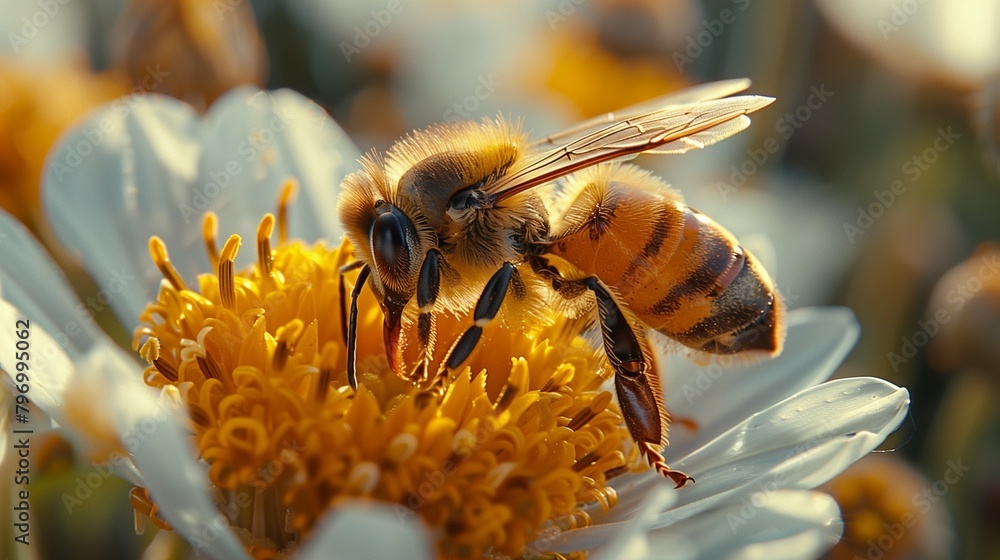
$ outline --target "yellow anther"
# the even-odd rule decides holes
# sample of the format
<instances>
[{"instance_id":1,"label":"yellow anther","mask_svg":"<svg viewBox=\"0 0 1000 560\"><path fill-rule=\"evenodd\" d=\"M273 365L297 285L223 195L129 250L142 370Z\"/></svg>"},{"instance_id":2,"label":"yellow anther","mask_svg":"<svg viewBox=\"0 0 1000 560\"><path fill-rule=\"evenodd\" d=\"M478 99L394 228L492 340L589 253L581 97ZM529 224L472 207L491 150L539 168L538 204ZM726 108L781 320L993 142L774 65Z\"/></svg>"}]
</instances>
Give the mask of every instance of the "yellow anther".
<instances>
[{"instance_id":1,"label":"yellow anther","mask_svg":"<svg viewBox=\"0 0 1000 560\"><path fill-rule=\"evenodd\" d=\"M288 224L287 213L289 207L297 195L298 185L297 181L293 178L287 178L282 187L279 196L277 221L279 246L285 245L288 238Z\"/></svg>"},{"instance_id":2,"label":"yellow anther","mask_svg":"<svg viewBox=\"0 0 1000 560\"><path fill-rule=\"evenodd\" d=\"M607 409L612 399L612 394L608 391L603 391L596 395L591 402L590 409L596 413L600 412Z\"/></svg>"},{"instance_id":3,"label":"yellow anther","mask_svg":"<svg viewBox=\"0 0 1000 560\"><path fill-rule=\"evenodd\" d=\"M159 358L160 348L160 343L158 339L154 337L149 338L143 343L138 352L141 357L148 362L152 362Z\"/></svg>"},{"instance_id":4,"label":"yellow anther","mask_svg":"<svg viewBox=\"0 0 1000 560\"><path fill-rule=\"evenodd\" d=\"M149 242L149 249L153 261L164 277L176 290L180 291L187 290L187 287L183 280L170 261L166 246L158 236L152 236Z\"/></svg>"},{"instance_id":5,"label":"yellow anther","mask_svg":"<svg viewBox=\"0 0 1000 560\"><path fill-rule=\"evenodd\" d=\"M146 489L139 487L134 487L129 493L130 502L135 511L135 529L138 534L142 533L144 518L148 518L156 527L168 530L172 530L171 526L158 515L158 508L150 498Z\"/></svg>"},{"instance_id":6,"label":"yellow anther","mask_svg":"<svg viewBox=\"0 0 1000 560\"><path fill-rule=\"evenodd\" d=\"M154 337L146 340L140 348L139 353L148 363L152 364L157 371L171 382L177 381L178 377L178 371L173 365L160 356L160 341Z\"/></svg>"},{"instance_id":7,"label":"yellow anther","mask_svg":"<svg viewBox=\"0 0 1000 560\"><path fill-rule=\"evenodd\" d=\"M275 370L279 371L283 369L287 360L293 353L297 342L304 328L304 324L301 319L295 319L280 328L275 332L276 345L272 360L272 365Z\"/></svg>"},{"instance_id":8,"label":"yellow anther","mask_svg":"<svg viewBox=\"0 0 1000 560\"><path fill-rule=\"evenodd\" d=\"M217 268L219 261L219 253L216 240L218 229L218 220L216 214L210 211L205 214L203 219L202 234L205 242L207 255L212 268Z\"/></svg>"},{"instance_id":9,"label":"yellow anther","mask_svg":"<svg viewBox=\"0 0 1000 560\"><path fill-rule=\"evenodd\" d=\"M259 224L257 231L257 245L258 265L263 277L271 277L273 270L273 255L271 250L270 237L274 229L275 219L272 214L266 214Z\"/></svg>"},{"instance_id":10,"label":"yellow anther","mask_svg":"<svg viewBox=\"0 0 1000 560\"><path fill-rule=\"evenodd\" d=\"M241 237L233 233L227 240L221 253L218 268L218 277L220 297L223 306L229 309L234 309L236 300L234 275L235 277L235 259L238 253L241 243Z\"/></svg>"}]
</instances>

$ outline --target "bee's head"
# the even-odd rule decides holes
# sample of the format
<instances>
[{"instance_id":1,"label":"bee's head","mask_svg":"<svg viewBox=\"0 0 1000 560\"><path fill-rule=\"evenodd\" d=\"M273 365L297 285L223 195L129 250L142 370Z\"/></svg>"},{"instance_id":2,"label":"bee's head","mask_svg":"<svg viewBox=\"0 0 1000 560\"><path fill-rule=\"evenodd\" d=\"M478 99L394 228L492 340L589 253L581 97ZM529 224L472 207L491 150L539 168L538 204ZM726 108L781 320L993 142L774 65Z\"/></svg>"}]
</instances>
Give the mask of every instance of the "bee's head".
<instances>
[{"instance_id":1,"label":"bee's head","mask_svg":"<svg viewBox=\"0 0 1000 560\"><path fill-rule=\"evenodd\" d=\"M416 285L423 256L433 243L433 234L424 224L419 209L400 204L385 174L382 162L374 157L363 160L364 170L356 172L345 179L338 203L339 217L353 246L357 257L371 268L370 285L384 312L384 331L387 356L394 370L399 359L399 342L403 310L416 293Z\"/></svg>"},{"instance_id":2,"label":"bee's head","mask_svg":"<svg viewBox=\"0 0 1000 560\"><path fill-rule=\"evenodd\" d=\"M338 205L338 214L358 258L371 268L371 287L378 297L385 313L386 348L391 362L399 357L394 355L404 308L415 295L423 259L431 248L458 245L468 236L466 225L475 217L477 210L489 202L483 187L504 174L518 157L523 143L516 126L499 120L495 122L453 124L417 131L396 143L384 158L374 153L362 159L363 169L347 177L343 183Z\"/></svg>"}]
</instances>

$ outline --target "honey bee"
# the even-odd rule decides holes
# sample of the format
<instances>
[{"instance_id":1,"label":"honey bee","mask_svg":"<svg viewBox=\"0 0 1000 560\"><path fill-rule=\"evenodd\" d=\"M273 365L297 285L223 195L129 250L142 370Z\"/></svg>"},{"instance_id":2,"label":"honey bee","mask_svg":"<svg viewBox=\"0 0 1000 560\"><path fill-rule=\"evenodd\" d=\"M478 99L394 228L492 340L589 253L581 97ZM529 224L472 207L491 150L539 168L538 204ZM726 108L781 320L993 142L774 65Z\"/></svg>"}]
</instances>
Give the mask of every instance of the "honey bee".
<instances>
[{"instance_id":1,"label":"honey bee","mask_svg":"<svg viewBox=\"0 0 1000 560\"><path fill-rule=\"evenodd\" d=\"M344 179L337 212L359 259L341 270L361 269L351 295L350 317L341 317L348 344L347 380L356 389L357 298L366 284L375 293L383 311L385 350L391 369L421 385L438 383L467 359L502 306L551 304L562 313L596 315L607 359L613 369L618 402L631 435L650 464L679 487L693 479L668 467L661 453L668 421L646 331L652 328L698 353L777 355L783 341L783 305L768 274L726 229L685 204L680 196L652 174L620 161L643 152L680 153L712 144L748 127L748 114L770 104L774 98L735 94L749 87L748 79L706 84L590 120L555 135L532 141L507 119L445 124L417 131L393 144L384 157L373 153L361 159L362 169ZM472 325L453 343L434 376L430 375L431 354L435 340L435 313L444 309L460 313L471 311ZM415 320L419 358L411 372L403 372L400 332Z\"/></svg>"}]
</instances>

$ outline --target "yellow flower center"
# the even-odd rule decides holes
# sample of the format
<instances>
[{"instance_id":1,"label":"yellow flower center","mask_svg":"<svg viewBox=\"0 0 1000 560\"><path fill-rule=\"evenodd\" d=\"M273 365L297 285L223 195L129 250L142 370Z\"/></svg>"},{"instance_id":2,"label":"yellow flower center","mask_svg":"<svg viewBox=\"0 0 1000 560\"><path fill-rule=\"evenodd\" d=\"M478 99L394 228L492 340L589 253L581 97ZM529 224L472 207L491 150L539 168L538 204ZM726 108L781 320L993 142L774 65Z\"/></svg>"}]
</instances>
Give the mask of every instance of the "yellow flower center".
<instances>
[{"instance_id":1,"label":"yellow flower center","mask_svg":"<svg viewBox=\"0 0 1000 560\"><path fill-rule=\"evenodd\" d=\"M919 540L919 536L925 532L925 512L913 507L912 498L920 493L922 481L893 460L869 457L831 481L828 490L839 504L845 524L843 537L828 555L835 560L844 560L870 555L876 552L886 560L910 558Z\"/></svg>"},{"instance_id":2,"label":"yellow flower center","mask_svg":"<svg viewBox=\"0 0 1000 560\"><path fill-rule=\"evenodd\" d=\"M341 323L342 295L351 291L354 272L342 284L339 268L353 259L347 241L337 248L287 241L284 215L293 191L287 184L280 199L278 218L266 215L258 228L256 267L236 273L233 266L241 239L234 235L217 251L214 215L206 216L204 232L209 258L218 273L201 275L197 288L185 286L159 238L150 240L151 255L166 279L156 300L143 312L132 343L149 364L143 378L153 387L175 386L189 407L192 430L222 510L256 556L270 556L306 536L326 509L347 498L366 498L396 504L402 516L423 520L438 540L439 552L446 557L477 558L489 554L517 557L535 554L529 544L540 535L588 523L581 506L597 501L606 509L617 501L607 479L641 464L611 393L603 388L608 374L591 348L559 319L532 338L494 323L482 341L491 351L474 353L467 367L447 383L443 398L431 397L389 370L382 342L382 314L374 297L366 289L359 302L357 393L347 385L345 339ZM439 346L448 348L468 322L443 313L438 322ZM138 512L156 514L155 507L141 489L132 496ZM272 250L270 240L277 221L278 247Z\"/></svg>"}]
</instances>

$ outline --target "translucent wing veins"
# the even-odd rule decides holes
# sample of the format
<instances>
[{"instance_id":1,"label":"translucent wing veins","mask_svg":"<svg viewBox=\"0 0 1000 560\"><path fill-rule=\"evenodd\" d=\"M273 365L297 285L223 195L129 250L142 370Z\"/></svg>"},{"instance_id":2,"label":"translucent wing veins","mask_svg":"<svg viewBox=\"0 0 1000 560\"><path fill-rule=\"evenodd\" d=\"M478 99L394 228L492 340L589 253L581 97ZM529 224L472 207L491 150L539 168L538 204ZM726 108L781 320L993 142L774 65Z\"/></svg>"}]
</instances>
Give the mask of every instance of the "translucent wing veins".
<instances>
[{"instance_id":1,"label":"translucent wing veins","mask_svg":"<svg viewBox=\"0 0 1000 560\"><path fill-rule=\"evenodd\" d=\"M599 163L650 151L661 153L680 153L712 144L745 129L750 121L745 115L772 103L774 98L758 96L739 96L684 105L674 105L620 120L588 133L561 146L545 150L535 156L527 158L526 162L489 187L490 193L499 201L572 172Z\"/></svg>"}]
</instances>

